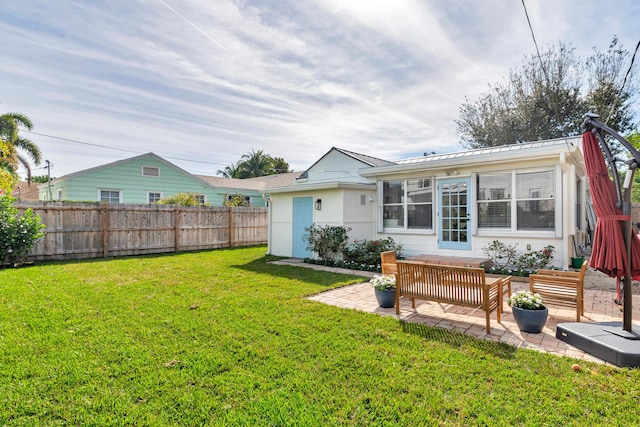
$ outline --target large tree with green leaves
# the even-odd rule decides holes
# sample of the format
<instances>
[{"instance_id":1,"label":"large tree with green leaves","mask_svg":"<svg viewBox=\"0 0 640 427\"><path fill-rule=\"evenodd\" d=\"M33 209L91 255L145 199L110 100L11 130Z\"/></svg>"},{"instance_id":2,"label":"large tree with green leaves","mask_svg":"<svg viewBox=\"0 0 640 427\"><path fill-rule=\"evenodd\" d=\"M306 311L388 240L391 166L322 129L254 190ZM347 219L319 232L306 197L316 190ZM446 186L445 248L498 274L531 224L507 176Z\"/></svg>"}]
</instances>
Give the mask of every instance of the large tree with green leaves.
<instances>
[{"instance_id":1,"label":"large tree with green leaves","mask_svg":"<svg viewBox=\"0 0 640 427\"><path fill-rule=\"evenodd\" d=\"M20 128L31 130L33 125L30 119L25 115L18 113L5 113L0 116L0 181L6 184L5 179L9 176L9 181L13 183L18 180L17 171L20 165L26 170L29 182L31 177L31 167L29 159L36 165L39 165L41 161L41 153L39 148L30 140L19 135ZM21 154L21 151L25 153L26 157Z\"/></svg>"},{"instance_id":2,"label":"large tree with green leaves","mask_svg":"<svg viewBox=\"0 0 640 427\"><path fill-rule=\"evenodd\" d=\"M639 89L634 77L634 67L629 68L629 52L614 38L606 52L595 50L587 57L579 57L573 48L562 43L553 44L541 51L540 56L534 55L526 58L522 66L511 71L506 81L489 86L489 90L472 102L467 100L460 108L460 118L456 121L458 134L466 148L481 148L576 135L580 133L580 126L586 113L590 111L600 114L600 120L620 133L626 133L634 128L634 111L631 102Z\"/></svg>"}]
</instances>

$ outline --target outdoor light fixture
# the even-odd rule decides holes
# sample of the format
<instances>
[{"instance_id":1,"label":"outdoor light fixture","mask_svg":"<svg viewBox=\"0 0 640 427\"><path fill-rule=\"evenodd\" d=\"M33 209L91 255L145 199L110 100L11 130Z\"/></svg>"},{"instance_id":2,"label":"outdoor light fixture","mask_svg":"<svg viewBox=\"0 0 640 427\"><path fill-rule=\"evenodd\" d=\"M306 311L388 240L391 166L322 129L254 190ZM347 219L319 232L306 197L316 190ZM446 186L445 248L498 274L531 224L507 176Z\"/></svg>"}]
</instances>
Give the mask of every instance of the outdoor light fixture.
<instances>
[{"instance_id":1,"label":"outdoor light fixture","mask_svg":"<svg viewBox=\"0 0 640 427\"><path fill-rule=\"evenodd\" d=\"M319 211L320 209L321 211L322 205L322 201L321 199L317 199L315 202L315 209Z\"/></svg>"}]
</instances>

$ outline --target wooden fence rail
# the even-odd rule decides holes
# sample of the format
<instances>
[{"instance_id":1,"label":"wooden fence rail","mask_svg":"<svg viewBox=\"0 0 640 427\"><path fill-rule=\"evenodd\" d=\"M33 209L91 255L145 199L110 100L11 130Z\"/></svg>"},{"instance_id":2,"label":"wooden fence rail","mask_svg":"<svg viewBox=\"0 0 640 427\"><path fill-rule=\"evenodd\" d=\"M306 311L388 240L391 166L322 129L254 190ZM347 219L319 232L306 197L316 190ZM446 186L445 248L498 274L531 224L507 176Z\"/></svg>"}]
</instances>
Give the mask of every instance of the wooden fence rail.
<instances>
[{"instance_id":1,"label":"wooden fence rail","mask_svg":"<svg viewBox=\"0 0 640 427\"><path fill-rule=\"evenodd\" d=\"M160 253L254 245L267 243L268 229L268 217L267 208L255 207L192 207L161 205L142 205L126 204L24 201L14 204L21 214L29 207L40 216L42 223L46 225L45 237L38 241L28 257L32 260L77 259Z\"/></svg>"}]
</instances>

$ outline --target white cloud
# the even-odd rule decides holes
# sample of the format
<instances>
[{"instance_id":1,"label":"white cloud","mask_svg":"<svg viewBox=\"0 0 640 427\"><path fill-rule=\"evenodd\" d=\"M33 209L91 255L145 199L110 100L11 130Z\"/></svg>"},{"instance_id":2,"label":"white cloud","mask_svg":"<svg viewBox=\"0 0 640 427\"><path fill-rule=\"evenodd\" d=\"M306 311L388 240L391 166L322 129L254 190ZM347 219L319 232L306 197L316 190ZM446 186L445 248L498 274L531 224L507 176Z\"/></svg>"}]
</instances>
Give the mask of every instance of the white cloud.
<instances>
[{"instance_id":1,"label":"white cloud","mask_svg":"<svg viewBox=\"0 0 640 427\"><path fill-rule=\"evenodd\" d=\"M151 151L168 158L184 158L215 163L210 165L174 160L180 166L194 173L211 174L255 148L286 159L295 169L305 169L333 145L393 160L414 152L459 150L454 121L465 96L474 99L535 51L521 3L500 1L334 0L261 2L257 1L153 0L118 0L104 4L70 0L51 3L43 0L5 6L0 21L5 50L0 66L0 109L29 115L39 133L143 153ZM539 46L558 40L572 44L584 55L594 46L604 50L615 33L629 50L635 47L640 6L633 0L621 1L603 15L600 2L542 0L526 3ZM54 163L56 176L130 156L134 154L29 134L42 149L45 157Z\"/></svg>"}]
</instances>

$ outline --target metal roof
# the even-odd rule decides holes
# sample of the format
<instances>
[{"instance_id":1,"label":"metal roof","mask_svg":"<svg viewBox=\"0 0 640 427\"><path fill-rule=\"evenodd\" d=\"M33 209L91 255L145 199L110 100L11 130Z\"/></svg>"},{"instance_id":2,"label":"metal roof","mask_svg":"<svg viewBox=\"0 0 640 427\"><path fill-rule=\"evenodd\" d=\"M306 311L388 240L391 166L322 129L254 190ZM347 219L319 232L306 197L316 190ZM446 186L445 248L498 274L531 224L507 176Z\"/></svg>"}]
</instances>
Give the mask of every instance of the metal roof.
<instances>
[{"instance_id":1,"label":"metal roof","mask_svg":"<svg viewBox=\"0 0 640 427\"><path fill-rule=\"evenodd\" d=\"M494 154L502 154L510 152L519 152L523 150L547 148L568 145L577 146L581 137L568 137L542 141L522 143L518 144L478 149L449 153L432 155L399 160L394 163L404 165L433 162L447 160L459 159Z\"/></svg>"}]
</instances>

